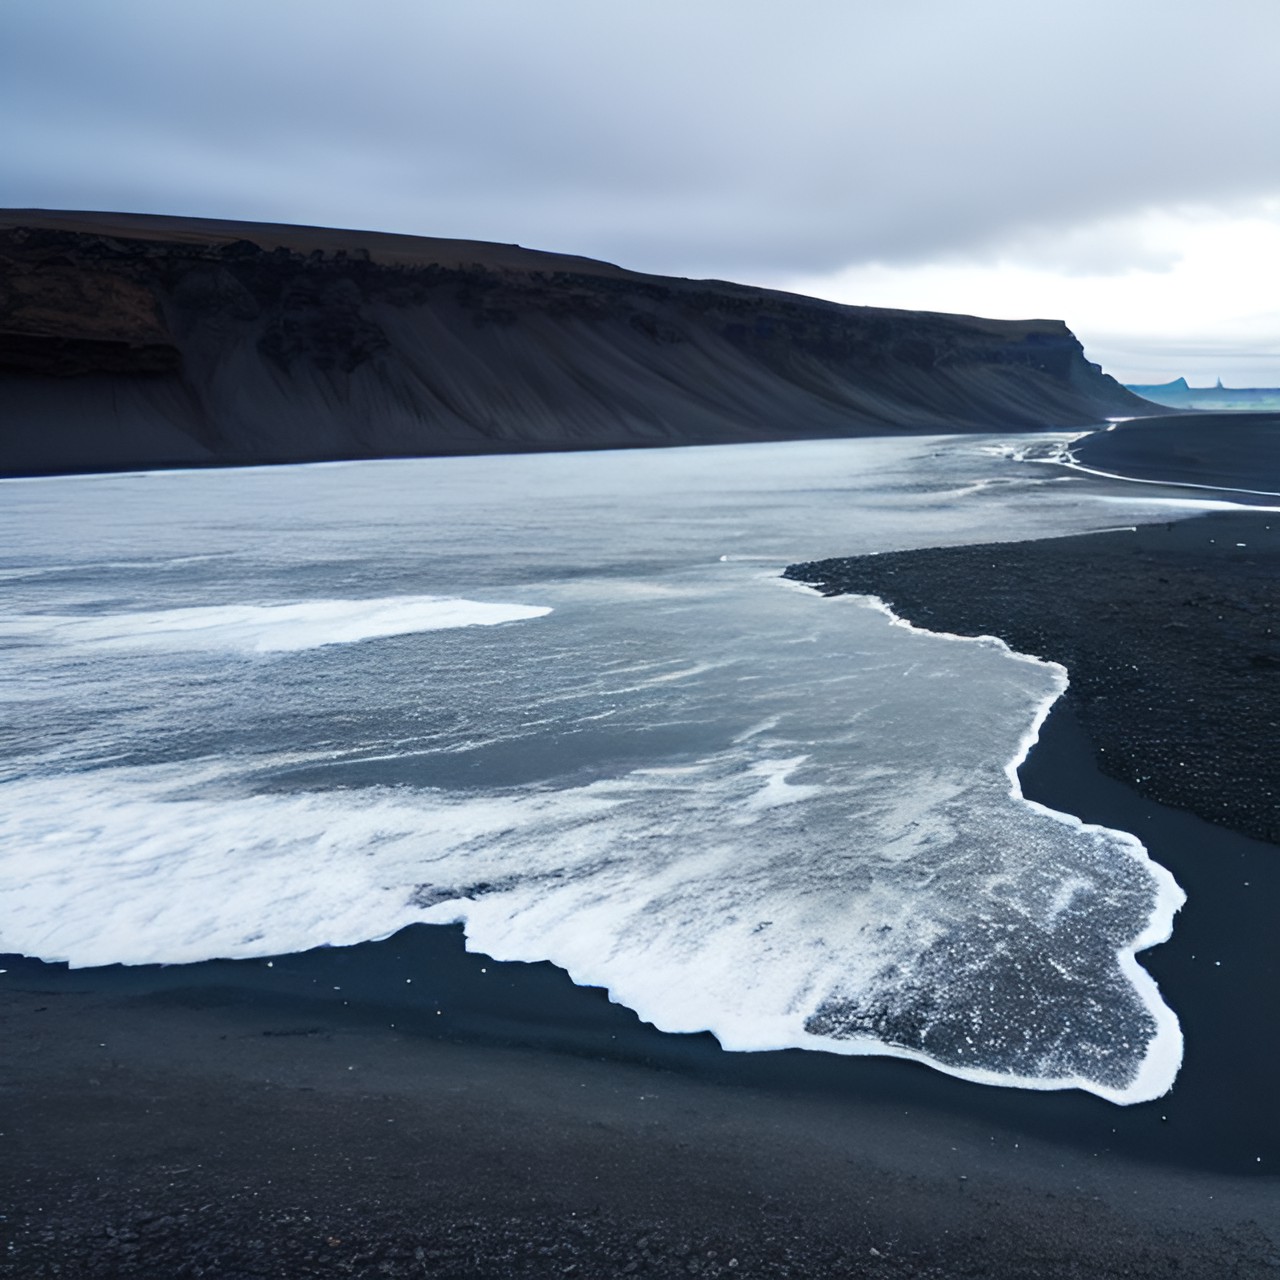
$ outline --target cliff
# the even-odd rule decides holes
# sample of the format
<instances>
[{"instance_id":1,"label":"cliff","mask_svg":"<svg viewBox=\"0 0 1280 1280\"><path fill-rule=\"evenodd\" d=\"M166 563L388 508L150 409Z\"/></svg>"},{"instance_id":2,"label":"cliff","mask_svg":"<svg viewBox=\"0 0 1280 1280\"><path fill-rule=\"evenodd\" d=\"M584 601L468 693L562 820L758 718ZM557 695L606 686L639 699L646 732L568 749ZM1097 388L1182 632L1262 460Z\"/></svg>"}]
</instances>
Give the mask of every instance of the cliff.
<instances>
[{"instance_id":1,"label":"cliff","mask_svg":"<svg viewBox=\"0 0 1280 1280\"><path fill-rule=\"evenodd\" d=\"M642 275L588 259L488 243L166 217L20 210L0 214L0 474L770 440L910 432L979 431L1071 426L1152 409L1085 360L1080 345L1064 324L1054 321L1008 321L848 306L733 284Z\"/></svg>"}]
</instances>

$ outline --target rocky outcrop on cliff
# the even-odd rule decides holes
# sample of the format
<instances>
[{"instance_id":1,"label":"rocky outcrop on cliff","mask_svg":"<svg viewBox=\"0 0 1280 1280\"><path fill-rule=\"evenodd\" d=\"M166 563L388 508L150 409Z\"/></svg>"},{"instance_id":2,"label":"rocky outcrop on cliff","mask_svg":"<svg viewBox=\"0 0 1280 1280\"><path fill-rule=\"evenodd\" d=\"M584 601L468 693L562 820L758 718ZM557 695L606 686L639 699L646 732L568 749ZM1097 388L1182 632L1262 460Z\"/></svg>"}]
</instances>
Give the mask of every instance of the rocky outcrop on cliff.
<instances>
[{"instance_id":1,"label":"rocky outcrop on cliff","mask_svg":"<svg viewBox=\"0 0 1280 1280\"><path fill-rule=\"evenodd\" d=\"M108 468L731 442L903 432L1020 429L1074 425L1150 409L1086 361L1071 331L1056 321L997 322L968 317L845 306L727 283L651 277L586 259L484 243L143 216L19 211L0 216L0 473L15 474Z\"/></svg>"}]
</instances>

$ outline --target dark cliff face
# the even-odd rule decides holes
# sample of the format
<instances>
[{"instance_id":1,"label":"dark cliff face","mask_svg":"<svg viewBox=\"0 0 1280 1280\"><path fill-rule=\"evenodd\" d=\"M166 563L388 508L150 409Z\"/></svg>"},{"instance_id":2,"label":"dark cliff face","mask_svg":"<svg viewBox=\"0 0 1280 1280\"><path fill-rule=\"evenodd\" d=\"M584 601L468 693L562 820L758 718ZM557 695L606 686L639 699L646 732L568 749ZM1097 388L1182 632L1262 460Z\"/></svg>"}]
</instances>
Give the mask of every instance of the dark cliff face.
<instances>
[{"instance_id":1,"label":"dark cliff face","mask_svg":"<svg viewBox=\"0 0 1280 1280\"><path fill-rule=\"evenodd\" d=\"M15 473L123 467L746 441L914 431L996 430L1075 425L1150 408L1085 361L1076 338L1058 321L1013 322L853 307L724 283L649 277L585 259L480 243L135 216L22 212L0 218L0 472Z\"/></svg>"}]
</instances>

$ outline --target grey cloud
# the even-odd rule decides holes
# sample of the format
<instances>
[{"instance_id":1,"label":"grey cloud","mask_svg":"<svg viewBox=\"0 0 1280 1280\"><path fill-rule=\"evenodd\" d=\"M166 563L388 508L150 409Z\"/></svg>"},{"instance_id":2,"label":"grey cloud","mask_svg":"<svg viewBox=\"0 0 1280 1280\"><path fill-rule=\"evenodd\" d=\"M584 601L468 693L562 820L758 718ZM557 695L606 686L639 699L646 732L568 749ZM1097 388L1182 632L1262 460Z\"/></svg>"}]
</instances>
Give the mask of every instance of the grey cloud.
<instances>
[{"instance_id":1,"label":"grey cloud","mask_svg":"<svg viewBox=\"0 0 1280 1280\"><path fill-rule=\"evenodd\" d=\"M1270 63L1280 40L1280 7L1266 0L1189 3L1039 6L995 0L958 5L945 0L822 0L784 7L764 0L598 4L597 0L317 3L229 0L198 7L153 0L9 0L0 15L0 134L5 138L0 201L261 218L497 239L588 253L647 270L753 278L830 270L866 261L903 263L1016 243L1116 269L1142 263L1143 245L1069 243L1071 226L1173 201L1227 202L1280 191L1280 155L1273 144L1280 94Z\"/></svg>"}]
</instances>

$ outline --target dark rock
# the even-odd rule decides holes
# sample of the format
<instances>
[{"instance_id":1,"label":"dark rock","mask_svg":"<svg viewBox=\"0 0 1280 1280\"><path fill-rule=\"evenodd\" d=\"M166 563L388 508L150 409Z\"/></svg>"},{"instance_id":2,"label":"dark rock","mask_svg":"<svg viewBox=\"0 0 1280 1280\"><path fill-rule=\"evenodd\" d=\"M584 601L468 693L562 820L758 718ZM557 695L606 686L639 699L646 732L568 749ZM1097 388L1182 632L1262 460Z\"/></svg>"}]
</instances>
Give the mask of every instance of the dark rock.
<instances>
[{"instance_id":1,"label":"dark rock","mask_svg":"<svg viewBox=\"0 0 1280 1280\"><path fill-rule=\"evenodd\" d=\"M1061 322L1012 322L848 306L732 284L647 277L603 263L506 246L177 219L23 211L0 219L0 416L34 428L0 435L0 475L149 466L709 443L912 432L1017 429L1072 425L1149 408L1087 363L1074 336Z\"/></svg>"}]
</instances>

